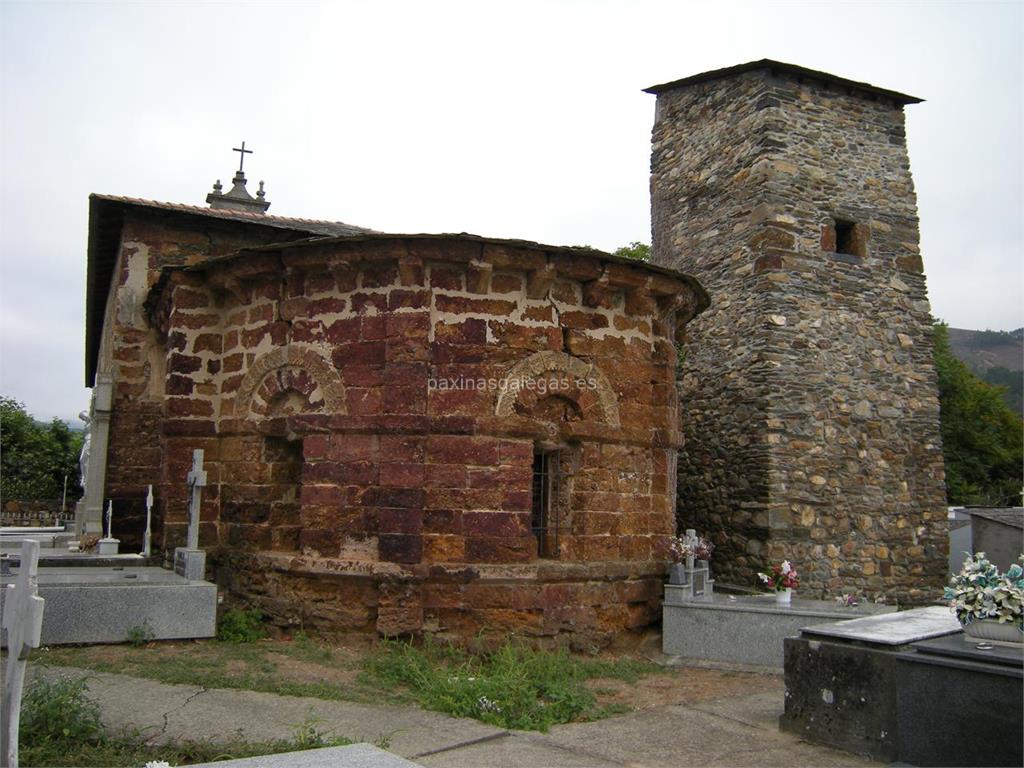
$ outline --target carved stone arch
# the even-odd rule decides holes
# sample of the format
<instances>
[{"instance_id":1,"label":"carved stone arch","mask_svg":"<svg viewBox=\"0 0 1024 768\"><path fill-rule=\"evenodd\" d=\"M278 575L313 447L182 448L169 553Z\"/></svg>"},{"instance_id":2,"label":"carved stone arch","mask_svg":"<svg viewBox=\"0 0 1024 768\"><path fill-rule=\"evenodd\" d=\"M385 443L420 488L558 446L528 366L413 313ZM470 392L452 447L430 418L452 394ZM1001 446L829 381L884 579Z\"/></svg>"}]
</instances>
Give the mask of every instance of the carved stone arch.
<instances>
[{"instance_id":1,"label":"carved stone arch","mask_svg":"<svg viewBox=\"0 0 1024 768\"><path fill-rule=\"evenodd\" d=\"M344 414L346 410L345 390L340 376L333 366L312 348L292 345L273 350L256 359L245 375L237 393L235 413L238 418L247 419L260 415L258 411L272 405L264 399L267 394L275 392L296 391L304 397L310 409L331 414Z\"/></svg>"},{"instance_id":2,"label":"carved stone arch","mask_svg":"<svg viewBox=\"0 0 1024 768\"><path fill-rule=\"evenodd\" d=\"M523 391L523 387L515 386L512 382L524 382L530 379L537 379L541 374L556 373L567 375L574 380L581 380L593 383L594 392L604 420L609 426L620 427L620 418L617 397L607 377L597 366L562 352L552 351L536 353L520 361L511 367L506 375L507 386L499 393L495 409L495 416L508 417L513 415L516 402Z\"/></svg>"}]
</instances>

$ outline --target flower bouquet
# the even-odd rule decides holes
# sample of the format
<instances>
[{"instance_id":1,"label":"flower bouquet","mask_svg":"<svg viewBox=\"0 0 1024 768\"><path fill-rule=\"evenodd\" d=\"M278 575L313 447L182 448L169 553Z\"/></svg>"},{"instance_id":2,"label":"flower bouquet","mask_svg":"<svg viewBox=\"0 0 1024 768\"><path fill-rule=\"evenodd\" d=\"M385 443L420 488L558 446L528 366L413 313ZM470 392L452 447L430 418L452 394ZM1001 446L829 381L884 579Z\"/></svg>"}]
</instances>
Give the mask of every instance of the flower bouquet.
<instances>
[{"instance_id":1,"label":"flower bouquet","mask_svg":"<svg viewBox=\"0 0 1024 768\"><path fill-rule=\"evenodd\" d=\"M987 560L983 551L967 557L960 572L952 577L944 591L944 598L948 600L950 607L963 627L966 635L979 639L991 639L1018 644L1024 642L1024 564L1024 555L1004 573L1000 572L996 565Z\"/></svg>"},{"instance_id":2,"label":"flower bouquet","mask_svg":"<svg viewBox=\"0 0 1024 768\"><path fill-rule=\"evenodd\" d=\"M758 573L759 580L776 594L776 602L784 604L789 604L791 597L791 591L799 586L799 576L797 570L788 560L784 560L781 564L773 565L770 573Z\"/></svg>"}]
</instances>

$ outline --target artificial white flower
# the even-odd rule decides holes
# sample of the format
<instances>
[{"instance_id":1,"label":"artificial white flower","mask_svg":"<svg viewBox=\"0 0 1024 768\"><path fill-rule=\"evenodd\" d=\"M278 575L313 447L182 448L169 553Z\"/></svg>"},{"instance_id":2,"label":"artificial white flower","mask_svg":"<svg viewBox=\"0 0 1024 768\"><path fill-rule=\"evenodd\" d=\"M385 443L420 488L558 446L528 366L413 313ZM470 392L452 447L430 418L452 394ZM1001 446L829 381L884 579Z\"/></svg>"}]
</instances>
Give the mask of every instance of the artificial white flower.
<instances>
[{"instance_id":1,"label":"artificial white flower","mask_svg":"<svg viewBox=\"0 0 1024 768\"><path fill-rule=\"evenodd\" d=\"M792 570L792 566L788 560L784 560L781 566L782 574L788 574Z\"/></svg>"}]
</instances>

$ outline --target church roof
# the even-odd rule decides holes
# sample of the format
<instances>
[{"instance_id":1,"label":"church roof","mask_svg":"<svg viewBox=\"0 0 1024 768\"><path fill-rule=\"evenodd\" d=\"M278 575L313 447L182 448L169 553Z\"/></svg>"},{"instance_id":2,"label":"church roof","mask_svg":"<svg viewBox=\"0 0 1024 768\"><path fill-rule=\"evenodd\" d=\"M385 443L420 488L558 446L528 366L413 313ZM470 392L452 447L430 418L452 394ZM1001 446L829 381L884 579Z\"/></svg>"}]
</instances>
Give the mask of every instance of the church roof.
<instances>
[{"instance_id":1,"label":"church roof","mask_svg":"<svg viewBox=\"0 0 1024 768\"><path fill-rule=\"evenodd\" d=\"M880 96L891 99L901 105L920 103L923 99L872 85L868 83L851 80L828 73L770 59L763 59L720 69L708 71L677 80L649 87L644 92L657 95L680 87L729 78L752 71L768 70L773 74L784 74L798 80L802 78L826 83L876 98Z\"/></svg>"},{"instance_id":2,"label":"church roof","mask_svg":"<svg viewBox=\"0 0 1024 768\"><path fill-rule=\"evenodd\" d=\"M118 255L125 212L132 210L195 219L217 220L251 226L262 231L279 230L282 239L309 237L332 237L370 233L372 230L340 222L273 216L261 212L213 208L93 193L90 197L86 308L85 383L87 387L92 387L97 367L106 303Z\"/></svg>"}]
</instances>

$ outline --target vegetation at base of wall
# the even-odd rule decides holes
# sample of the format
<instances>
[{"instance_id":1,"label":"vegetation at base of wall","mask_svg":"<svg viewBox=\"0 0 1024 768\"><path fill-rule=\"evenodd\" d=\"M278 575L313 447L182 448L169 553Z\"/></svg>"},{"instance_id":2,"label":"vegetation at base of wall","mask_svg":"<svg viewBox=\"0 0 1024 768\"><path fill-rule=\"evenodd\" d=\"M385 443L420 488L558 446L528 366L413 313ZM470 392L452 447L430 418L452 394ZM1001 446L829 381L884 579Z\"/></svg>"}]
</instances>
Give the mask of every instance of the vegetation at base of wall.
<instances>
[{"instance_id":1,"label":"vegetation at base of wall","mask_svg":"<svg viewBox=\"0 0 1024 768\"><path fill-rule=\"evenodd\" d=\"M243 609L233 608L224 612L219 619L217 629L217 639L222 642L239 643L249 643L257 641L266 637L266 630L263 624L263 614L258 608Z\"/></svg>"},{"instance_id":2,"label":"vegetation at base of wall","mask_svg":"<svg viewBox=\"0 0 1024 768\"><path fill-rule=\"evenodd\" d=\"M499 727L545 731L555 724L595 719L623 711L618 707L598 707L594 695L584 684L591 678L612 678L634 682L639 676L658 670L655 665L628 659L609 661L573 658L564 651L541 651L510 642L489 653L471 653L454 647L442 646L428 640L422 647L403 642L385 642L365 663L364 678L389 688L403 688L409 691L424 708L456 716L473 718Z\"/></svg>"},{"instance_id":3,"label":"vegetation at base of wall","mask_svg":"<svg viewBox=\"0 0 1024 768\"><path fill-rule=\"evenodd\" d=\"M321 733L312 719L296 725L293 738L250 743L237 738L226 741L189 740L156 745L148 744L142 732L126 731L117 735L109 735L103 730L98 705L87 696L88 677L47 680L38 676L27 686L22 704L19 745L19 763L25 766L139 766L151 761L165 761L173 765L207 762L350 744L350 740Z\"/></svg>"},{"instance_id":4,"label":"vegetation at base of wall","mask_svg":"<svg viewBox=\"0 0 1024 768\"><path fill-rule=\"evenodd\" d=\"M945 463L947 500L954 505L1019 506L1024 475L1024 423L1005 403L1002 390L979 379L951 352L946 324L936 323L934 335L935 363L937 372L941 413L941 430Z\"/></svg>"},{"instance_id":5,"label":"vegetation at base of wall","mask_svg":"<svg viewBox=\"0 0 1024 768\"><path fill-rule=\"evenodd\" d=\"M45 424L36 421L26 412L23 404L11 398L0 396L0 443L4 449L0 453L0 496L5 500L60 500L63 495L65 475L68 480L68 504L80 496L79 461L84 433L71 430L67 424L57 419Z\"/></svg>"}]
</instances>

